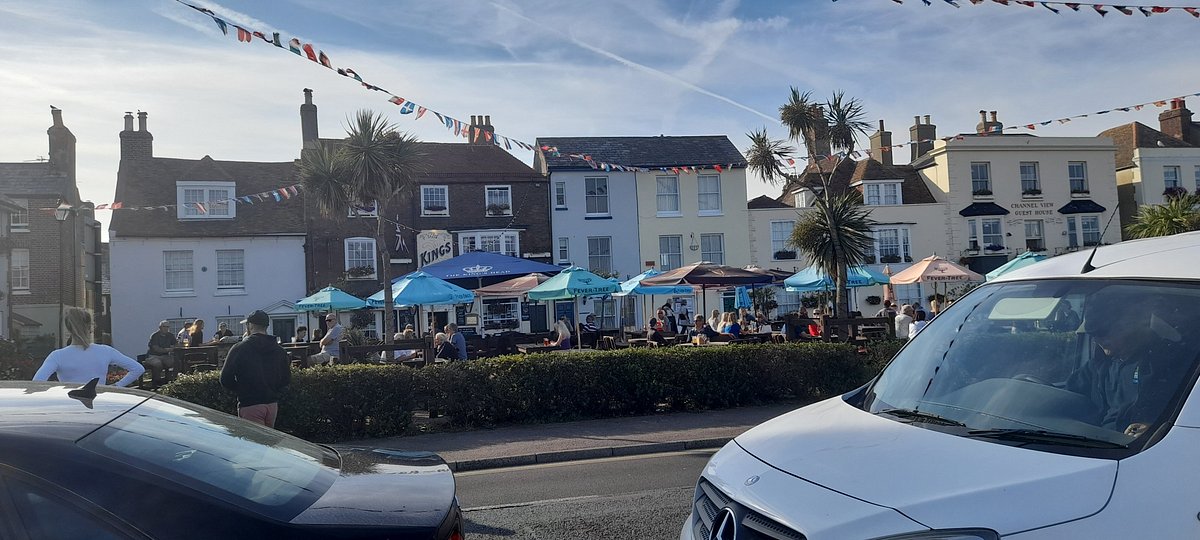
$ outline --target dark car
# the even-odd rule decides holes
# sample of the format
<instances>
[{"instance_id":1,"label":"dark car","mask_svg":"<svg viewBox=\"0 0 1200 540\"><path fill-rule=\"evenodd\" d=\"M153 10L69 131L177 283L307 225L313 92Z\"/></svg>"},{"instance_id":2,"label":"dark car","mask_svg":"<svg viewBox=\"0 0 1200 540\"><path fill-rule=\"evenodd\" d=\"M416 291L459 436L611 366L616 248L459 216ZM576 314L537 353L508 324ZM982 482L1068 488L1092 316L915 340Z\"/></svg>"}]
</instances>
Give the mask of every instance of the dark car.
<instances>
[{"instance_id":1,"label":"dark car","mask_svg":"<svg viewBox=\"0 0 1200 540\"><path fill-rule=\"evenodd\" d=\"M462 519L451 470L436 454L359 448L337 451L207 408L139 390L99 387L93 397L76 391L79 385L0 381L0 539L144 539L284 538L289 539L462 539Z\"/></svg>"}]
</instances>

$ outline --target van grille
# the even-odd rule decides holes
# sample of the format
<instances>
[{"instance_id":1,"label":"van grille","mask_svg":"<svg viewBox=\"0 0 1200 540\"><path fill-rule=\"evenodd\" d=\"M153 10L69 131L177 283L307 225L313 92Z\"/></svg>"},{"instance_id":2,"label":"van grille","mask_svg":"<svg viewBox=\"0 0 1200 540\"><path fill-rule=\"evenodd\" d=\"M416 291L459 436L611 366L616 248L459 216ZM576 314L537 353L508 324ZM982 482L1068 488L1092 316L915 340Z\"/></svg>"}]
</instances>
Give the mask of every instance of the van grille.
<instances>
[{"instance_id":1,"label":"van grille","mask_svg":"<svg viewBox=\"0 0 1200 540\"><path fill-rule=\"evenodd\" d=\"M805 536L734 501L706 480L700 479L693 508L693 536L698 540L708 540L716 519L724 508L729 508L733 513L736 524L736 537L740 540L806 540Z\"/></svg>"}]
</instances>

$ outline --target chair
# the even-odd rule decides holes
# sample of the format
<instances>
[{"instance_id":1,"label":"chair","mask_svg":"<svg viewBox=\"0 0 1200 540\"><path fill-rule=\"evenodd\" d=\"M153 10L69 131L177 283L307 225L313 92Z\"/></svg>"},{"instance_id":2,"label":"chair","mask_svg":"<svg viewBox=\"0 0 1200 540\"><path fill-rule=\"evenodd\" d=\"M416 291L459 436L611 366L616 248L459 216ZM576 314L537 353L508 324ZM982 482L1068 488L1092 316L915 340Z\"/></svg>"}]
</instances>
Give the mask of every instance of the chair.
<instances>
[{"instance_id":1,"label":"chair","mask_svg":"<svg viewBox=\"0 0 1200 540\"><path fill-rule=\"evenodd\" d=\"M596 350L612 350L616 349L616 344L614 336L601 336L596 343Z\"/></svg>"}]
</instances>

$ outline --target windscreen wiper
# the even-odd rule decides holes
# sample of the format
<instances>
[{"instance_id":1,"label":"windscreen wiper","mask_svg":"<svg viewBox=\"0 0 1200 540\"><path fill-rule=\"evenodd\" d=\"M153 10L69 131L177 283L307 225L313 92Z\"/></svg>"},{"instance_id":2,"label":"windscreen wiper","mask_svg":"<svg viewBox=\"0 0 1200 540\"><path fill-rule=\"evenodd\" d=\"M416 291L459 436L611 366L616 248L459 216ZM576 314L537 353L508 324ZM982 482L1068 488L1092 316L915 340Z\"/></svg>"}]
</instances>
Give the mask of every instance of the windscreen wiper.
<instances>
[{"instance_id":1,"label":"windscreen wiper","mask_svg":"<svg viewBox=\"0 0 1200 540\"><path fill-rule=\"evenodd\" d=\"M1081 435L1023 428L1014 429L984 429L967 431L967 436L989 438L1000 440L1051 444L1080 447L1095 448L1126 449L1128 445L1107 440L1094 438Z\"/></svg>"},{"instance_id":2,"label":"windscreen wiper","mask_svg":"<svg viewBox=\"0 0 1200 540\"><path fill-rule=\"evenodd\" d=\"M915 422L919 422L962 427L967 427L964 423L932 413L924 412L912 409L896 408L881 410L878 414L886 414Z\"/></svg>"}]
</instances>

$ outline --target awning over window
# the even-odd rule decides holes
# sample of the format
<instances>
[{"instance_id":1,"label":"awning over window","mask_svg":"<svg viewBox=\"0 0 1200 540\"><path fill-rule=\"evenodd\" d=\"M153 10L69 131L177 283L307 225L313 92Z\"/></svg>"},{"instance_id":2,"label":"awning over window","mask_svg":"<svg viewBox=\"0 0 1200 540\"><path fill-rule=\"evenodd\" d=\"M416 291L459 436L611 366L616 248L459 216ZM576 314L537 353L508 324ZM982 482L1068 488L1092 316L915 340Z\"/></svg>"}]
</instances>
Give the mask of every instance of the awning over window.
<instances>
[{"instance_id":1,"label":"awning over window","mask_svg":"<svg viewBox=\"0 0 1200 540\"><path fill-rule=\"evenodd\" d=\"M979 203L973 203L959 212L960 215L966 217L982 216L1007 215L1010 211L992 202L981 202Z\"/></svg>"},{"instance_id":2,"label":"awning over window","mask_svg":"<svg viewBox=\"0 0 1200 540\"><path fill-rule=\"evenodd\" d=\"M1106 208L1089 199L1072 200L1057 211L1062 214L1101 213L1106 211Z\"/></svg>"}]
</instances>

